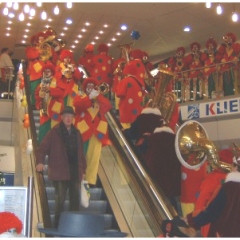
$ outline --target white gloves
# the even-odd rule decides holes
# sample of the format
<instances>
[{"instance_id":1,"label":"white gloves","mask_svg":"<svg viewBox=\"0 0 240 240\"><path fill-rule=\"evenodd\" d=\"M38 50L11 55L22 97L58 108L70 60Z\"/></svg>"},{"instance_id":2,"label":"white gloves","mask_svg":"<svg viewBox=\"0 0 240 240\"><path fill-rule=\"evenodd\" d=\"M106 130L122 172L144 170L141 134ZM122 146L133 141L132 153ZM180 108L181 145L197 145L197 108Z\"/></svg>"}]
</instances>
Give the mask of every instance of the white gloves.
<instances>
[{"instance_id":1,"label":"white gloves","mask_svg":"<svg viewBox=\"0 0 240 240\"><path fill-rule=\"evenodd\" d=\"M93 89L89 95L89 98L92 99L96 98L99 94L99 91L98 91L94 89Z\"/></svg>"}]
</instances>

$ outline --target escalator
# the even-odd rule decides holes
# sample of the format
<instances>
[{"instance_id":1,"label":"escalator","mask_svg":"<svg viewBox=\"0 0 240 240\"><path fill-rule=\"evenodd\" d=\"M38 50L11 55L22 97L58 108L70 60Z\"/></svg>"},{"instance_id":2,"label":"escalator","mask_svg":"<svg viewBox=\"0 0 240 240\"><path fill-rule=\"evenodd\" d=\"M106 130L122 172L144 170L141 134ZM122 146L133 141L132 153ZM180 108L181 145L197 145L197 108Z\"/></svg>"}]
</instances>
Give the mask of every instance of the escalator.
<instances>
[{"instance_id":1,"label":"escalator","mask_svg":"<svg viewBox=\"0 0 240 240\"><path fill-rule=\"evenodd\" d=\"M131 143L127 141L122 133L120 124L111 111L106 114L109 125L109 134L112 145L103 147L100 162L97 187L90 190L91 196L90 206L85 210L82 206L81 211L98 213L104 215L106 229L117 229L128 233L128 237L153 237L158 236L161 232L161 223L163 219L171 219L177 214L160 189L155 185L139 161L138 156L134 151ZM39 197L41 203L38 212L41 212L42 227L48 228L52 227L54 207L54 188L47 179L47 166L44 174L37 174L36 179L37 188L36 193ZM27 77L24 73L25 84L25 88L24 92L27 98L31 132L34 149L36 149L37 143L37 138L39 123L37 119L39 112L32 109L30 103L30 97ZM68 200L65 206L67 210Z\"/></svg>"}]
</instances>

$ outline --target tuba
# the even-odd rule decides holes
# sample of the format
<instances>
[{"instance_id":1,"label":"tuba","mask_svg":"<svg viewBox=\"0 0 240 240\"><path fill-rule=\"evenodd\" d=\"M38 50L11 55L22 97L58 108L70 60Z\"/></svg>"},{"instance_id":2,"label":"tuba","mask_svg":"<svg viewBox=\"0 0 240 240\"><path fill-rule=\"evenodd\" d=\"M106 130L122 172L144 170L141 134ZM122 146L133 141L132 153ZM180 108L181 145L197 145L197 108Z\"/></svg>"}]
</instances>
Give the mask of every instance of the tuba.
<instances>
[{"instance_id":1,"label":"tuba","mask_svg":"<svg viewBox=\"0 0 240 240\"><path fill-rule=\"evenodd\" d=\"M125 44L117 46L120 48L120 58L122 58L128 63L130 60L130 52L132 49L133 43L128 43L130 44Z\"/></svg>"},{"instance_id":2,"label":"tuba","mask_svg":"<svg viewBox=\"0 0 240 240\"><path fill-rule=\"evenodd\" d=\"M49 28L44 31L45 35L47 32L48 34L51 33L42 43L40 43L38 47L40 51L40 55L39 59L44 62L45 62L51 58L52 56L52 52L51 45L52 43L55 39L57 35L55 31L51 28Z\"/></svg>"},{"instance_id":3,"label":"tuba","mask_svg":"<svg viewBox=\"0 0 240 240\"><path fill-rule=\"evenodd\" d=\"M159 71L158 75L158 79L157 88L153 97L147 104L148 107L159 108L160 111L166 123L169 123L177 100L177 98L175 94L171 92L165 92L167 86L172 79L173 75L173 73L169 71L162 65L160 65L158 71Z\"/></svg>"},{"instance_id":4,"label":"tuba","mask_svg":"<svg viewBox=\"0 0 240 240\"><path fill-rule=\"evenodd\" d=\"M200 167L207 159L212 168L216 169L220 169L228 173L231 169L231 165L221 161L220 160L218 152L215 146L208 138L207 133L204 128L200 123L196 121L190 120L181 125L176 134L175 143L175 148L177 156L182 165L190 169L196 169Z\"/></svg>"}]
</instances>

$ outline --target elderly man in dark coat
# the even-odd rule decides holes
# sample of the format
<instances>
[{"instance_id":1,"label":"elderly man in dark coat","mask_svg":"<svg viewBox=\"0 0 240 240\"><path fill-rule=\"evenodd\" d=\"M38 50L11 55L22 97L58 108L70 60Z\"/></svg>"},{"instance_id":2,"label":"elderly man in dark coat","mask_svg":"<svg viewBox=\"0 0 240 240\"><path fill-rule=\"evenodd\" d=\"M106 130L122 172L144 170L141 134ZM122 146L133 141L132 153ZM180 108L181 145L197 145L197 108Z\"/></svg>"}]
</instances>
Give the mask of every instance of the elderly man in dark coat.
<instances>
[{"instance_id":1,"label":"elderly man in dark coat","mask_svg":"<svg viewBox=\"0 0 240 240\"><path fill-rule=\"evenodd\" d=\"M36 171L41 172L44 170L45 156L48 155L48 176L50 181L52 179L55 190L55 218L54 227L58 227L59 218L64 206L67 190L69 191L69 211L79 211L79 204L80 206L79 196L80 182L85 177L86 167L86 161L83 150L83 143L81 134L73 124L74 117L75 113L72 107L66 106L62 113L62 121L53 127L43 139L36 153Z\"/></svg>"}]
</instances>

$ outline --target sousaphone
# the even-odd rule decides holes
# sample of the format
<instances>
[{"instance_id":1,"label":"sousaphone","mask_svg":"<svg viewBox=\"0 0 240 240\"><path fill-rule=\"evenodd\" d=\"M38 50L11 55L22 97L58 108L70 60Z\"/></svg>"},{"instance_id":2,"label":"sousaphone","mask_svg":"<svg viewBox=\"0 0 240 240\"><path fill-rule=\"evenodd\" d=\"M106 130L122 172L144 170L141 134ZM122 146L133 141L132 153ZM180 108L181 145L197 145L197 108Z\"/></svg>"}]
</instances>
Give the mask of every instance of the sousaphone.
<instances>
[{"instance_id":1,"label":"sousaphone","mask_svg":"<svg viewBox=\"0 0 240 240\"><path fill-rule=\"evenodd\" d=\"M226 171L224 172L229 172L231 169L231 165L221 161L220 160L217 148L215 146L209 139L206 131L200 123L196 121L190 120L181 125L176 134L175 143L175 148L177 156L182 165L190 169L196 169L200 167L207 160L213 169L218 169L216 168Z\"/></svg>"}]
</instances>

